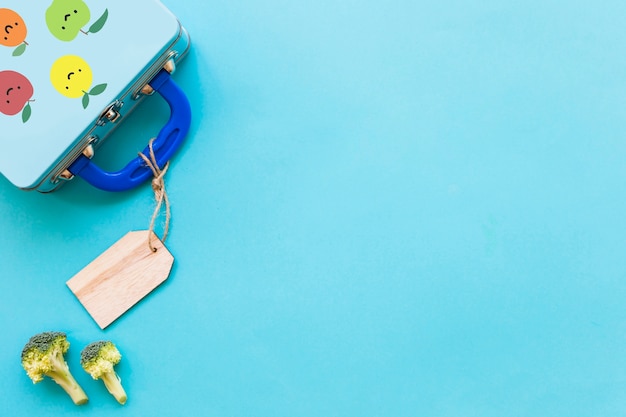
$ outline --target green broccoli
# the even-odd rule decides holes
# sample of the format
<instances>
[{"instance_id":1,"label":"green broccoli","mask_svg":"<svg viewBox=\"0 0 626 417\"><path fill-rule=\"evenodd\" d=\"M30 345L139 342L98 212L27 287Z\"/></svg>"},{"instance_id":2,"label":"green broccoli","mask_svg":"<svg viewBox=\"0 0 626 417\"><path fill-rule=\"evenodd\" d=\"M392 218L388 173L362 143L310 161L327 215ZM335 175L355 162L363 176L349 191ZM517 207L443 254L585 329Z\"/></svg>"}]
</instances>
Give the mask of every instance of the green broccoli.
<instances>
[{"instance_id":1,"label":"green broccoli","mask_svg":"<svg viewBox=\"0 0 626 417\"><path fill-rule=\"evenodd\" d=\"M90 344L83 349L81 353L81 364L84 370L91 375L93 379L102 379L107 389L121 405L125 404L127 400L127 396L125 391L121 384L121 380L114 370L114 365L118 364L121 359L121 355L114 343L110 341L98 341Z\"/></svg>"},{"instance_id":2,"label":"green broccoli","mask_svg":"<svg viewBox=\"0 0 626 417\"><path fill-rule=\"evenodd\" d=\"M72 375L66 362L64 356L70 345L66 338L66 334L62 332L45 332L32 336L24 347L21 356L22 365L33 382L37 383L42 381L44 376L50 377L68 393L76 405L86 404L88 398L83 390L78 384Z\"/></svg>"}]
</instances>

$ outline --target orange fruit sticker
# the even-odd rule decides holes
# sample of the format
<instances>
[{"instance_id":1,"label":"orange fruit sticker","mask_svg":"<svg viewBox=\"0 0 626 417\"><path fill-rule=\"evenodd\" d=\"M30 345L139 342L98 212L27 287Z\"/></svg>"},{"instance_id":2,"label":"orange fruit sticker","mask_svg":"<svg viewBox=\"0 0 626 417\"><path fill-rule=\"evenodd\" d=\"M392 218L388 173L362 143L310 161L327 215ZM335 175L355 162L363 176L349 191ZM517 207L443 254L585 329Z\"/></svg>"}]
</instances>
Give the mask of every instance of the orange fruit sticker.
<instances>
[{"instance_id":1,"label":"orange fruit sticker","mask_svg":"<svg viewBox=\"0 0 626 417\"><path fill-rule=\"evenodd\" d=\"M27 33L27 28L25 23L21 16L12 10L4 8L0 8L0 45L8 46L11 47L19 45L25 41Z\"/></svg>"}]
</instances>

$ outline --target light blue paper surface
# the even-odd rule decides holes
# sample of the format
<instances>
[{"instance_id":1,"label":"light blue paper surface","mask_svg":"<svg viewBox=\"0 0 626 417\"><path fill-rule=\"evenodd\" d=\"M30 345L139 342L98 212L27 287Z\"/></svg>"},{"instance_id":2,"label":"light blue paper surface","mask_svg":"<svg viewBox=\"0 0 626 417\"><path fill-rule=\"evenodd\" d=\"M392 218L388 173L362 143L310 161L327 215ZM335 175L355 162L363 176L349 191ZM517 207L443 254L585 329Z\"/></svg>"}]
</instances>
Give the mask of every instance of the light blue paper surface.
<instances>
[{"instance_id":1,"label":"light blue paper surface","mask_svg":"<svg viewBox=\"0 0 626 417\"><path fill-rule=\"evenodd\" d=\"M624 2L483 1L203 2L165 0L192 35L193 49L174 77L189 94L195 114L187 144L174 160L166 180L174 215L167 245L177 259L170 280L105 331L100 330L68 289L64 282L128 231L147 228L154 203L150 187L118 195L102 193L77 180L50 196L23 192L0 180L0 318L2 326L0 368L2 416L355 416L606 417L626 415L626 123L626 55L620 49L626 39ZM19 354L30 335L45 330L65 330L72 345L67 360L91 401L79 408L50 380L34 386L20 367ZM119 168L147 143L167 117L167 108L156 96L131 116L96 156L105 167ZM86 343L105 338L116 341L124 357L118 369L130 397L123 409L78 366L79 352Z\"/></svg>"}]
</instances>

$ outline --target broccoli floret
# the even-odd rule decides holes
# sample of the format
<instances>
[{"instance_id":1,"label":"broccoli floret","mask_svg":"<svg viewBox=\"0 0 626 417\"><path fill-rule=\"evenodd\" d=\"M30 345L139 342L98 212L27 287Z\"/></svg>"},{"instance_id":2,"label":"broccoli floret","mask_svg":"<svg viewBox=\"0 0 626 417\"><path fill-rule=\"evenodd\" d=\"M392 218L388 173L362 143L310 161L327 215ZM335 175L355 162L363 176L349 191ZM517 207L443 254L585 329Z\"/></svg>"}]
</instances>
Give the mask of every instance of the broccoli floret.
<instances>
[{"instance_id":1,"label":"broccoli floret","mask_svg":"<svg viewBox=\"0 0 626 417\"><path fill-rule=\"evenodd\" d=\"M33 382L37 383L42 381L44 376L50 377L66 391L70 396L75 404L79 405L84 404L88 401L88 398L83 390L78 384L72 375L66 362L64 356L70 345L66 338L66 334L62 332L44 332L31 337L24 347L21 356L22 365Z\"/></svg>"},{"instance_id":2,"label":"broccoli floret","mask_svg":"<svg viewBox=\"0 0 626 417\"><path fill-rule=\"evenodd\" d=\"M114 365L118 364L121 359L121 355L114 343L110 341L98 341L90 344L83 349L81 353L81 364L84 370L91 375L93 379L101 379L107 389L115 398L122 405L126 403L127 399L126 393L121 383L121 380L114 370Z\"/></svg>"}]
</instances>

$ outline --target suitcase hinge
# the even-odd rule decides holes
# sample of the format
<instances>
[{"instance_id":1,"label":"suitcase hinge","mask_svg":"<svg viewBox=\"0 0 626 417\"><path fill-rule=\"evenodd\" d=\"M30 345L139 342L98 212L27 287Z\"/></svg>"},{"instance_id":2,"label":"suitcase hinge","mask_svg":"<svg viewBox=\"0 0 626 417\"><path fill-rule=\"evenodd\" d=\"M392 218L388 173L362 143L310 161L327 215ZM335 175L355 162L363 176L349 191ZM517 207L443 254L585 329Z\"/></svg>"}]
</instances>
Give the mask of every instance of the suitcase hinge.
<instances>
[{"instance_id":1,"label":"suitcase hinge","mask_svg":"<svg viewBox=\"0 0 626 417\"><path fill-rule=\"evenodd\" d=\"M95 153L94 149L94 145L98 140L98 138L94 136L90 137L88 145L85 148L81 154L88 158L92 159ZM53 179L52 183L57 183L61 180L67 181L71 180L75 176L68 170L70 169L66 169L57 176L57 177Z\"/></svg>"},{"instance_id":2,"label":"suitcase hinge","mask_svg":"<svg viewBox=\"0 0 626 417\"><path fill-rule=\"evenodd\" d=\"M177 52L172 51L169 58L168 58L163 67L163 68L171 74L175 72L176 68L176 64L174 59L177 55ZM147 83L142 87L138 93L136 93L133 99L138 99L142 94L148 96L154 94L154 89Z\"/></svg>"}]
</instances>

